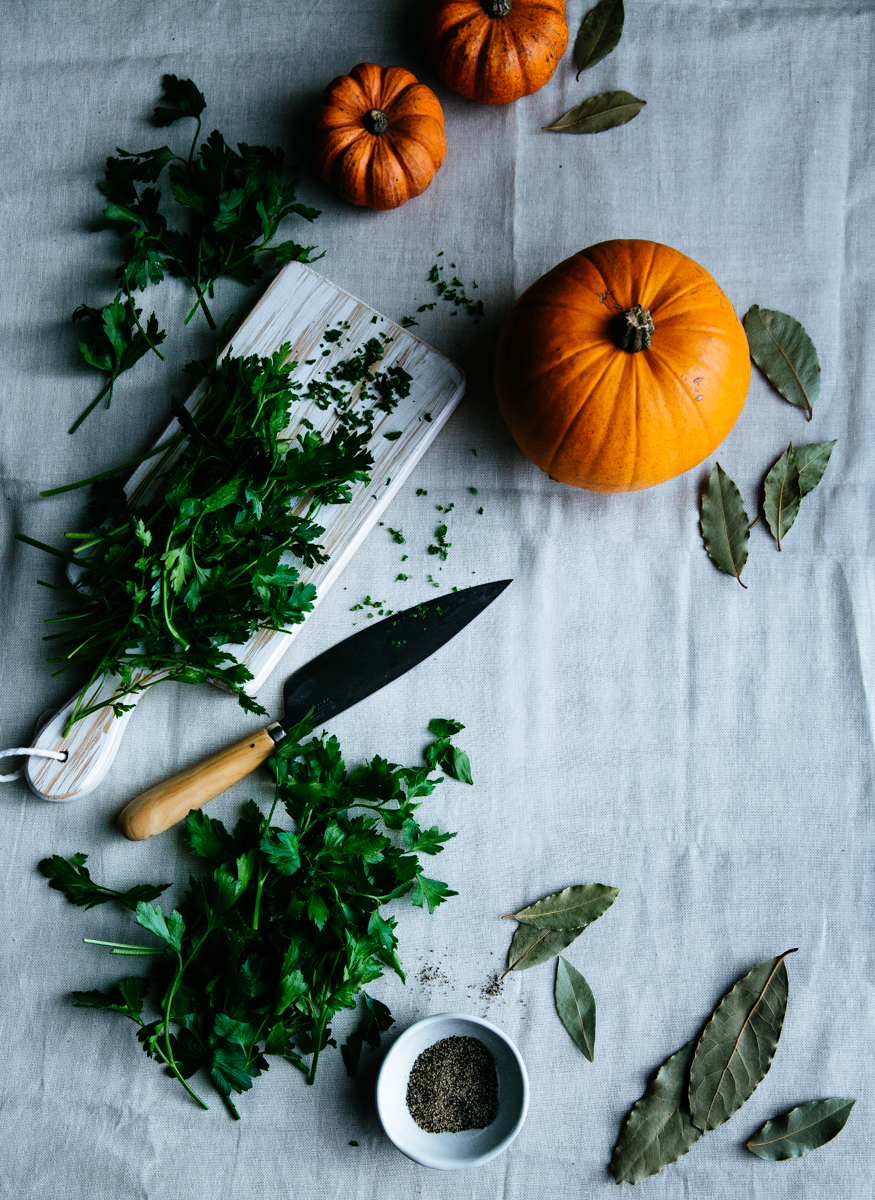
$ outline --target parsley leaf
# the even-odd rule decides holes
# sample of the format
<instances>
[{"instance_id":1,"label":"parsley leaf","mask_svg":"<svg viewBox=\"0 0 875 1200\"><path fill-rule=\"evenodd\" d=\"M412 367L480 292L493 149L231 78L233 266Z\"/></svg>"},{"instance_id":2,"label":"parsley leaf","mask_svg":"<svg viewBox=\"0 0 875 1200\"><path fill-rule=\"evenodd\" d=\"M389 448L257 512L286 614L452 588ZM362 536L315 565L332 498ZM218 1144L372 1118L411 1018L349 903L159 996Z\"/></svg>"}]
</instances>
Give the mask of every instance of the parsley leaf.
<instances>
[{"instance_id":1,"label":"parsley leaf","mask_svg":"<svg viewBox=\"0 0 875 1200\"><path fill-rule=\"evenodd\" d=\"M140 977L129 977L121 980L112 990L105 993L97 990L86 992L73 992L71 997L75 1007L106 1010L120 1013L138 1024L142 1022L142 1010L149 987L149 981Z\"/></svg>"},{"instance_id":2,"label":"parsley leaf","mask_svg":"<svg viewBox=\"0 0 875 1200\"><path fill-rule=\"evenodd\" d=\"M417 874L411 897L411 901L414 906L422 907L423 903L427 904L429 913L433 913L436 907L450 896L459 894L449 890L446 884L428 878L421 874Z\"/></svg>"},{"instance_id":3,"label":"parsley leaf","mask_svg":"<svg viewBox=\"0 0 875 1200\"><path fill-rule=\"evenodd\" d=\"M355 1076L363 1047L365 1043L375 1049L380 1047L382 1033L387 1031L395 1022L388 1007L362 991L361 995L364 1005L359 1026L349 1036L340 1050L348 1076Z\"/></svg>"},{"instance_id":4,"label":"parsley leaf","mask_svg":"<svg viewBox=\"0 0 875 1200\"><path fill-rule=\"evenodd\" d=\"M98 885L92 881L89 871L85 866L88 856L83 853L76 853L68 861L56 854L39 862L38 871L49 880L49 886L63 893L70 903L88 909L115 900L134 912L141 901L150 901L159 897L171 884L139 884L123 892Z\"/></svg>"},{"instance_id":5,"label":"parsley leaf","mask_svg":"<svg viewBox=\"0 0 875 1200\"><path fill-rule=\"evenodd\" d=\"M466 753L451 744L450 738L465 728L461 723L452 720L435 718L430 721L429 728L437 739L425 749L426 763L430 769L441 769L454 779L469 784L473 784L469 757Z\"/></svg>"},{"instance_id":6,"label":"parsley leaf","mask_svg":"<svg viewBox=\"0 0 875 1200\"><path fill-rule=\"evenodd\" d=\"M163 93L161 98L163 103L155 108L152 123L158 127L167 126L184 117L199 118L206 107L206 101L203 95L191 80L181 79L171 74L164 74L162 81Z\"/></svg>"},{"instance_id":7,"label":"parsley leaf","mask_svg":"<svg viewBox=\"0 0 875 1200\"><path fill-rule=\"evenodd\" d=\"M260 841L260 849L265 858L279 871L285 875L293 875L300 865L300 858L297 839L293 833L282 831Z\"/></svg>"}]
</instances>

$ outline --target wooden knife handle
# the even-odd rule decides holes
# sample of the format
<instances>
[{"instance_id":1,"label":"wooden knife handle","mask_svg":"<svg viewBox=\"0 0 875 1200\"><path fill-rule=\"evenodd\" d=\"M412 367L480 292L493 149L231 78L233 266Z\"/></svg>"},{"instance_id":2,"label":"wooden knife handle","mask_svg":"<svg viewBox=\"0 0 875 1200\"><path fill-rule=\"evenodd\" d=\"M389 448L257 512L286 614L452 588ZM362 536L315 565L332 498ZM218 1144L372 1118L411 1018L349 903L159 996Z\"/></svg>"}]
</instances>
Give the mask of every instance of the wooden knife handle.
<instances>
[{"instance_id":1,"label":"wooden knife handle","mask_svg":"<svg viewBox=\"0 0 875 1200\"><path fill-rule=\"evenodd\" d=\"M145 840L163 832L179 822L193 809L198 809L253 771L271 755L276 743L265 728L242 739L144 792L129 803L119 815L118 825L125 837L133 841Z\"/></svg>"}]
</instances>

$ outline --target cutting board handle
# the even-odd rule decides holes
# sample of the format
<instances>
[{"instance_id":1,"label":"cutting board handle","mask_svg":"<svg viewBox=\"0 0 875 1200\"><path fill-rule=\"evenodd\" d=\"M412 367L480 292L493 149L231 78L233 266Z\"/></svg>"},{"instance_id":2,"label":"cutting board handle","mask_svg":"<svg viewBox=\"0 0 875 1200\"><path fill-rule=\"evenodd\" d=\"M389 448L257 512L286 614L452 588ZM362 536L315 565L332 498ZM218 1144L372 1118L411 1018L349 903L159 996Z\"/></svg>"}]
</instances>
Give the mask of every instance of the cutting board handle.
<instances>
[{"instance_id":1,"label":"cutting board handle","mask_svg":"<svg viewBox=\"0 0 875 1200\"><path fill-rule=\"evenodd\" d=\"M131 841L140 841L160 834L183 819L192 809L198 809L253 771L273 753L276 745L268 729L264 728L236 742L151 788L134 799L124 808L118 819L119 830Z\"/></svg>"},{"instance_id":2,"label":"cutting board handle","mask_svg":"<svg viewBox=\"0 0 875 1200\"><path fill-rule=\"evenodd\" d=\"M121 684L120 676L108 675L97 688L92 687L75 695L41 726L34 741L35 748L65 753L64 760L28 758L24 776L32 791L42 799L57 802L72 801L91 792L100 784L113 762L129 720L144 692L140 691L123 697L121 702L132 707L117 717L109 704L80 719L66 732L70 718L76 708L89 707L112 698ZM132 672L134 682L142 682L155 677L154 673Z\"/></svg>"}]
</instances>

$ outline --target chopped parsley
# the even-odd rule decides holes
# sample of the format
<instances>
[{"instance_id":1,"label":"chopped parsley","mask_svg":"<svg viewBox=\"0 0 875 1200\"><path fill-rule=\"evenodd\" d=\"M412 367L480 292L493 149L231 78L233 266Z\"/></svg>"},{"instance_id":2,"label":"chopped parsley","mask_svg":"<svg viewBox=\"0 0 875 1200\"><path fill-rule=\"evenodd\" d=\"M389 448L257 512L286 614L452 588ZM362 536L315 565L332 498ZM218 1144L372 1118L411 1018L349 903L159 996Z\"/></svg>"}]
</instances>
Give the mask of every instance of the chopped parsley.
<instances>
[{"instance_id":1,"label":"chopped parsley","mask_svg":"<svg viewBox=\"0 0 875 1200\"><path fill-rule=\"evenodd\" d=\"M442 561L446 561L448 555L448 551L452 544L446 540L447 528L446 524L440 524L435 531L435 544L430 544L427 548L427 552L432 555L438 555Z\"/></svg>"},{"instance_id":2,"label":"chopped parsley","mask_svg":"<svg viewBox=\"0 0 875 1200\"><path fill-rule=\"evenodd\" d=\"M444 266L435 262L428 276L428 281L434 283L441 299L450 303L454 306L453 316L461 311L471 318L476 325L484 314L484 306L482 300L469 297L462 281L457 275L453 275L449 282L443 278ZM478 284L472 279L472 290L478 290ZM455 269L456 264L450 263L450 270Z\"/></svg>"}]
</instances>

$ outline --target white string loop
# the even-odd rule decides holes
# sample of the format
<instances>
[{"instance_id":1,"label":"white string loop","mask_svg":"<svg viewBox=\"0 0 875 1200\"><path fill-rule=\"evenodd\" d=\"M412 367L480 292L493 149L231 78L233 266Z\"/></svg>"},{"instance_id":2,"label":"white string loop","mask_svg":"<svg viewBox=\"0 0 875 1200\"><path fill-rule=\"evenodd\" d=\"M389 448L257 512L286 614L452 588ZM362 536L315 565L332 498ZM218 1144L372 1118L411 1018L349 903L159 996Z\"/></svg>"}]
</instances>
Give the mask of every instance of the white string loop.
<instances>
[{"instance_id":1,"label":"white string loop","mask_svg":"<svg viewBox=\"0 0 875 1200\"><path fill-rule=\"evenodd\" d=\"M19 756L31 756L65 762L69 756L67 751L60 752L51 750L46 750L30 747L32 748L14 748L0 751L0 758ZM24 768L20 768L12 774L0 775L0 783L13 781L23 778Z\"/></svg>"}]
</instances>

